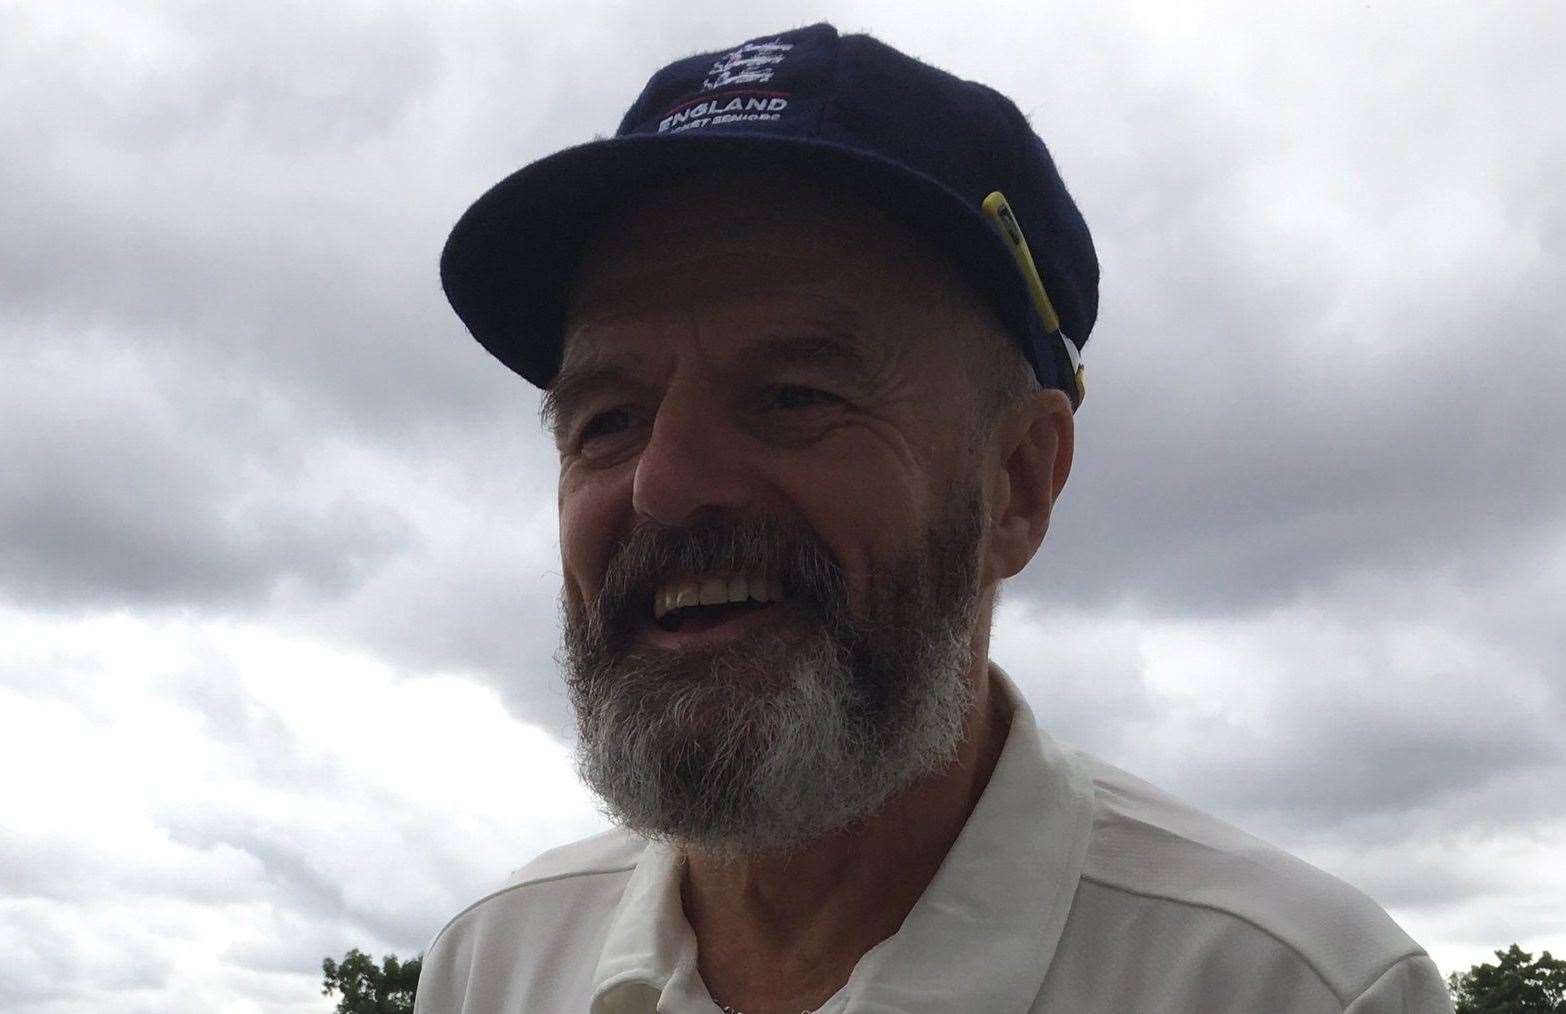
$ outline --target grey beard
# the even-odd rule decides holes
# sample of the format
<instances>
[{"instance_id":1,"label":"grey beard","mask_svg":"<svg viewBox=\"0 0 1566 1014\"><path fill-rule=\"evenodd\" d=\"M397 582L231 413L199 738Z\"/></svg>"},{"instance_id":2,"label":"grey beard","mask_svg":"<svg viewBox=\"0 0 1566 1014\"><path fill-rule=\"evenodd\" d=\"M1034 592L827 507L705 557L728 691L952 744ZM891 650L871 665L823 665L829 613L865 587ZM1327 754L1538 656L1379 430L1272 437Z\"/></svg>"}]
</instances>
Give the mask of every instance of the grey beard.
<instances>
[{"instance_id":1,"label":"grey beard","mask_svg":"<svg viewBox=\"0 0 1566 1014\"><path fill-rule=\"evenodd\" d=\"M979 606L978 551L984 530L978 489L956 491L926 541L874 579L862 617L850 615L842 574L812 531L763 519L686 529L646 526L632 533L614 554L598 599L585 605L564 596L564 665L578 724L577 768L614 821L650 839L667 841L720 858L789 851L871 816L902 788L953 763L973 705L971 640ZM633 645L630 638L645 606L643 591L672 569L687 573L726 569L782 575L794 599L810 607L807 620L772 623L716 651L679 653Z\"/></svg>"}]
</instances>

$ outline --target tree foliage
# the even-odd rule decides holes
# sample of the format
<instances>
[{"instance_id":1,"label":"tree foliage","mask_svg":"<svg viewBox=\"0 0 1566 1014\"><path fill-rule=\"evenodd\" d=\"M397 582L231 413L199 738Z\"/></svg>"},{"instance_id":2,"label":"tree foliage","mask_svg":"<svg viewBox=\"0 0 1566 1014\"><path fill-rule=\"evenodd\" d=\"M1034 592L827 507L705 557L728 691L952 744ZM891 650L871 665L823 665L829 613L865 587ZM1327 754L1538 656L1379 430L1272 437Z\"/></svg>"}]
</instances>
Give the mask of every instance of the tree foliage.
<instances>
[{"instance_id":1,"label":"tree foliage","mask_svg":"<svg viewBox=\"0 0 1566 1014\"><path fill-rule=\"evenodd\" d=\"M1453 973L1448 980L1457 1014L1566 1014L1566 960L1554 958L1545 950L1537 960L1514 943L1507 951L1494 951L1499 962L1475 965L1467 973Z\"/></svg>"},{"instance_id":2,"label":"tree foliage","mask_svg":"<svg viewBox=\"0 0 1566 1014\"><path fill-rule=\"evenodd\" d=\"M412 1014L422 956L403 962L394 955L386 955L378 967L370 956L355 948L349 950L340 963L330 958L323 959L323 994L329 997L336 993L341 995L336 1010L340 1014Z\"/></svg>"}]
</instances>

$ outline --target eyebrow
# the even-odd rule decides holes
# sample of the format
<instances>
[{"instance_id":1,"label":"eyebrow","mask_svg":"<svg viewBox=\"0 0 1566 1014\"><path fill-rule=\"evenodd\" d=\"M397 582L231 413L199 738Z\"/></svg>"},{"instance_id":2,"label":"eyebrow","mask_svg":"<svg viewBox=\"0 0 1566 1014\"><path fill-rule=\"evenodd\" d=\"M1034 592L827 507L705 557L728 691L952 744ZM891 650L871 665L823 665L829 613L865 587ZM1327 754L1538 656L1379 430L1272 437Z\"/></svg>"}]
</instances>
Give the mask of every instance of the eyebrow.
<instances>
[{"instance_id":1,"label":"eyebrow","mask_svg":"<svg viewBox=\"0 0 1566 1014\"><path fill-rule=\"evenodd\" d=\"M768 333L744 345L734 357L744 370L771 369L793 366L839 369L845 373L853 384L870 387L885 365L884 357L872 354L861 340L849 333L837 331L819 332ZM539 414L544 427L558 435L558 427L575 413L581 403L601 389L616 386L643 389L649 385L634 378L633 370L646 360L640 353L624 352L602 354L590 352L564 364L542 398Z\"/></svg>"},{"instance_id":2,"label":"eyebrow","mask_svg":"<svg viewBox=\"0 0 1566 1014\"><path fill-rule=\"evenodd\" d=\"M611 387L640 387L634 380L632 370L644 357L634 353L620 353L608 356L595 356L562 365L554 380L543 394L539 411L541 421L545 428L557 434L559 426L576 412L580 405L599 390Z\"/></svg>"}]
</instances>

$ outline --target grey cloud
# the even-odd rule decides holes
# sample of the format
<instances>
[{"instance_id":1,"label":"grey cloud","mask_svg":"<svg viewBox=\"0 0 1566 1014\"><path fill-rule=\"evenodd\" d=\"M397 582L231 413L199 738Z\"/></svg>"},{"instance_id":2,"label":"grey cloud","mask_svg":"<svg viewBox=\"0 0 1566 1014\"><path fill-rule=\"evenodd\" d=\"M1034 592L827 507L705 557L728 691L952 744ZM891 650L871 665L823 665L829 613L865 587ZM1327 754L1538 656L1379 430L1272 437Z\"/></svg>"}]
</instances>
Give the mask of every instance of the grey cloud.
<instances>
[{"instance_id":1,"label":"grey cloud","mask_svg":"<svg viewBox=\"0 0 1566 1014\"><path fill-rule=\"evenodd\" d=\"M385 507L364 503L355 489L326 490L312 502L302 502L293 455L308 436L284 434L281 447L264 445L274 434L248 432L228 420L248 418L255 406L216 399L197 371L147 371L131 366L107 367L89 354L82 362L44 362L41 354L24 373L32 383L12 384L1 397L9 424L0 435L0 452L9 464L0 477L0 592L37 605L218 604L261 602L281 582L294 581L323 594L339 593L412 536Z\"/></svg>"},{"instance_id":2,"label":"grey cloud","mask_svg":"<svg viewBox=\"0 0 1566 1014\"><path fill-rule=\"evenodd\" d=\"M1163 613L1222 613L1269 607L1358 572L1414 573L1475 564L1490 581L1531 566L1566 516L1566 469L1541 435L1564 429L1566 416L1549 378L1566 375L1566 358L1535 323L1506 322L1490 349L1475 349L1476 320L1457 319L1428 348L1391 362L1362 362L1352 351L1334 362L1329 341L1316 342L1304 363L1284 352L1270 374L1220 363L1208 378L1131 376L1117 389L1113 362L1103 371L1099 416L1083 418L1079 461L1044 554L1022 583L1033 594L1091 601L1132 600ZM1517 371L1486 366L1499 361L1521 364Z\"/></svg>"},{"instance_id":3,"label":"grey cloud","mask_svg":"<svg viewBox=\"0 0 1566 1014\"><path fill-rule=\"evenodd\" d=\"M1537 7L1513 20L1461 18L1402 36L1401 14L1378 19L1279 12L1293 43L1280 48L1253 23L1193 10L1189 29L1204 38L1203 55L1172 66L1141 27L1104 8L1095 27L1119 45L1096 52L1092 84L1016 74L1012 87L1052 145L1098 237L1104 268L1103 316L1087 352L1090 398L1080 418L1079 458L1045 553L1017 592L1053 602L1131 602L1161 614L1225 615L1327 591L1341 573L1372 569L1409 575L1496 558L1495 580L1526 563L1566 513L1566 475L1546 439L1566 422L1557 392L1566 362L1550 324L1561 312L1565 201L1546 181L1566 152L1566 134L1545 108L1561 73L1543 54L1552 15ZM1333 72L1322 74L1321 52L1333 52Z\"/></svg>"},{"instance_id":4,"label":"grey cloud","mask_svg":"<svg viewBox=\"0 0 1566 1014\"><path fill-rule=\"evenodd\" d=\"M334 784L346 777L338 762L304 747L283 717L248 694L231 658L209 649L194 651L192 663L160 676L159 695L199 720L209 740L224 745L225 774L262 784L299 788ZM193 843L204 850L215 847L212 841L203 840ZM97 709L90 703L81 706L90 713ZM179 826L177 818L170 825Z\"/></svg>"},{"instance_id":5,"label":"grey cloud","mask_svg":"<svg viewBox=\"0 0 1566 1014\"><path fill-rule=\"evenodd\" d=\"M1253 723L1239 729L1222 720L1167 714L1158 733L1146 725L1143 732L1154 738L1186 725L1160 749L1137 751L1137 765L1157 783L1245 825L1284 828L1290 835L1337 827L1354 834L1359 820L1369 814L1409 815L1462 798L1490 796L1498 782L1514 778L1537 779L1562 770L1566 760L1557 732L1563 715L1556 709L1539 710L1509 703L1505 688L1490 688L1495 700L1488 710L1475 707L1471 695L1485 690L1483 673L1426 673L1403 695L1366 694L1362 686L1407 680L1410 673L1351 665L1342 673L1326 673L1334 658L1318 659L1326 688L1316 693L1294 691L1294 681L1270 687L1269 705ZM1538 801L1529 806L1514 798L1510 807L1466 805L1446 830L1499 822L1512 829L1529 826L1548 815ZM1439 702L1431 689L1447 680L1463 689L1451 699ZM1312 666L1300 666L1291 675L1311 680Z\"/></svg>"},{"instance_id":6,"label":"grey cloud","mask_svg":"<svg viewBox=\"0 0 1566 1014\"><path fill-rule=\"evenodd\" d=\"M160 988L167 982L173 967L173 956L149 933L133 930L110 940L98 937L90 954L83 952L82 931L89 918L76 909L23 900L5 902L3 910L9 937L7 975L0 983L0 1003L7 1009L63 1009L83 996L101 992L134 996L134 991Z\"/></svg>"},{"instance_id":7,"label":"grey cloud","mask_svg":"<svg viewBox=\"0 0 1566 1014\"><path fill-rule=\"evenodd\" d=\"M171 837L175 842L203 849L226 846L252 857L259 863L269 892L293 905L305 905L309 910L342 915L346 907L341 886L315 865L306 849L287 840L287 834L280 828L268 827L252 817L207 811L197 823L173 814L166 816Z\"/></svg>"},{"instance_id":8,"label":"grey cloud","mask_svg":"<svg viewBox=\"0 0 1566 1014\"><path fill-rule=\"evenodd\" d=\"M1558 730L1566 716L1556 610L1548 599L1513 607L1512 628L1551 632L1546 637L1513 637L1495 630L1474 603L1489 594L1484 589L1410 590L1399 583L1365 585L1323 601L1220 622L1181 620L1173 628L1097 612L1033 606L1000 615L992 653L1024 687L1045 729L1247 828L1270 828L1289 838L1329 832L1368 842L1378 833L1407 837L1410 822L1431 811L1454 814L1428 832L1437 838L1463 830L1513 833L1551 818L1548 796L1524 790L1566 767Z\"/></svg>"},{"instance_id":9,"label":"grey cloud","mask_svg":"<svg viewBox=\"0 0 1566 1014\"><path fill-rule=\"evenodd\" d=\"M378 957L395 949L393 944L364 938L362 929L328 919L320 919L294 912L282 911L272 913L263 933L230 947L224 952L223 960L232 966L256 973L256 985L262 985L272 976L309 975L317 986L320 979L318 970L322 959L329 956L339 960L352 946ZM298 987L290 983L280 988L279 1000L298 995ZM412 957L420 948L402 947L403 957Z\"/></svg>"},{"instance_id":10,"label":"grey cloud","mask_svg":"<svg viewBox=\"0 0 1566 1014\"><path fill-rule=\"evenodd\" d=\"M1135 638L1137 621L1069 609L1020 604L1004 593L1001 600L1008 608L999 610L991 636L990 656L1015 681L1026 696L1040 726L1059 742L1107 759L1128 756L1145 726L1158 722L1161 705L1144 680L1145 658Z\"/></svg>"},{"instance_id":11,"label":"grey cloud","mask_svg":"<svg viewBox=\"0 0 1566 1014\"><path fill-rule=\"evenodd\" d=\"M558 595L560 585L558 557L544 565L507 543L505 530L475 539L481 545L500 543L491 557L474 552L411 559L381 580L368 581L351 599L322 615L297 619L325 639L343 637L375 644L382 656L415 670L453 669L478 673L501 692L515 716L544 725L564 738L573 724L555 656L559 642ZM430 569L416 577L403 571L417 569L425 561Z\"/></svg>"},{"instance_id":12,"label":"grey cloud","mask_svg":"<svg viewBox=\"0 0 1566 1014\"><path fill-rule=\"evenodd\" d=\"M89 894L105 903L154 897L211 905L261 900L264 896L252 879L260 867L249 855L223 846L187 849L148 849L145 842L134 845L86 842L67 835L20 835L0 830L0 852L6 859L6 870L0 878L0 889L9 897L72 903Z\"/></svg>"},{"instance_id":13,"label":"grey cloud","mask_svg":"<svg viewBox=\"0 0 1566 1014\"><path fill-rule=\"evenodd\" d=\"M1335 263L1327 252L1282 265L1245 259L1246 249L1268 239L1251 222L1200 218L1215 207L1210 197L1192 212L1172 189L1159 235L1129 242L1135 259L1106 274L1106 315L1089 353L1090 399L1080 418L1078 461L1044 555L1020 583L1033 596L1082 602L1133 601L1159 613L1211 615L1275 606L1360 571L1414 574L1479 563L1498 584L1536 558L1566 516L1566 469L1545 436L1566 429L1559 389L1566 357L1548 324L1561 310L1562 260L1520 234L1508 240L1522 250L1508 278L1488 277L1483 264L1497 252L1474 245L1451 267L1437 263L1451 252L1409 248L1379 284L1357 292L1353 255ZM1566 138L1542 139L1535 161L1566 154ZM1558 231L1566 216L1556 204L1548 228ZM1229 178L1232 199L1241 200L1243 178ZM1279 236L1284 247L1300 245L1298 237Z\"/></svg>"},{"instance_id":14,"label":"grey cloud","mask_svg":"<svg viewBox=\"0 0 1566 1014\"><path fill-rule=\"evenodd\" d=\"M343 884L340 870L333 867L342 857L321 854L293 837L299 829L269 823L244 812L223 812L209 807L196 814L167 812L163 815L173 842L203 851L227 847L255 859L261 872L250 881L250 889L297 918L336 926L335 940L354 938L383 942L403 953L418 953L437 927L431 914L399 912L392 905L393 897L376 898L373 903L351 900ZM250 967L249 959L263 960L266 950L243 947L234 960ZM373 807L344 807L344 819L355 819ZM373 861L376 846L374 833L365 837L366 858ZM381 824L373 830L382 836L395 835L391 829ZM312 838L320 833L314 829L305 829Z\"/></svg>"},{"instance_id":15,"label":"grey cloud","mask_svg":"<svg viewBox=\"0 0 1566 1014\"><path fill-rule=\"evenodd\" d=\"M1368 813L1329 827L1307 827L1303 821L1273 818L1266 830L1298 842L1305 853L1337 868L1390 905L1462 910L1466 919L1487 919L1487 911L1502 911L1513 919L1518 905L1554 905L1552 861L1539 862L1542 880L1516 860L1531 847L1542 853L1561 838L1559 815L1553 811L1554 786L1559 783L1559 766L1534 765L1493 774L1419 805L1388 812ZM1510 854L1510 861L1496 861L1502 854ZM1465 932L1478 932L1477 927L1465 927Z\"/></svg>"},{"instance_id":16,"label":"grey cloud","mask_svg":"<svg viewBox=\"0 0 1566 1014\"><path fill-rule=\"evenodd\" d=\"M110 326L149 345L212 364L394 429L441 413L472 416L474 404L493 410L503 389L450 339L457 329L440 308L434 266L449 204L428 196L448 168L435 155L461 151L449 145L422 146L415 138L440 124L419 122L414 99L428 95L441 52L411 22L363 25L348 12L320 9L311 25L280 24L268 14L213 16L193 5L186 20L145 11L129 14L150 47L170 51L150 66L131 43L100 48L96 66L72 59L70 33L16 43L10 70L24 115L0 128L8 149L28 153L0 170L8 191L30 195L0 212L10 242L0 260L0 286L13 319L70 333Z\"/></svg>"}]
</instances>

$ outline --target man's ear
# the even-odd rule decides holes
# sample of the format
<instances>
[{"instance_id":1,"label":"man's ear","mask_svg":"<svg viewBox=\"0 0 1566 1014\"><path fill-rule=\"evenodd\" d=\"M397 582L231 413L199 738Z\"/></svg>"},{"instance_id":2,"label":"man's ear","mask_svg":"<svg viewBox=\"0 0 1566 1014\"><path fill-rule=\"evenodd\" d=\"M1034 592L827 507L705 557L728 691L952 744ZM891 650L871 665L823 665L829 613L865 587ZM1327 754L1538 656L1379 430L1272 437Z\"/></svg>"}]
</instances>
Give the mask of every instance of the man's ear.
<instances>
[{"instance_id":1,"label":"man's ear","mask_svg":"<svg viewBox=\"0 0 1566 1014\"><path fill-rule=\"evenodd\" d=\"M1036 392L1006 416L995 432L984 459L989 481L989 530L984 578L985 584L1010 578L1023 569L1043 542L1054 504L1068 479L1074 451L1074 415L1067 395L1056 388Z\"/></svg>"}]
</instances>

